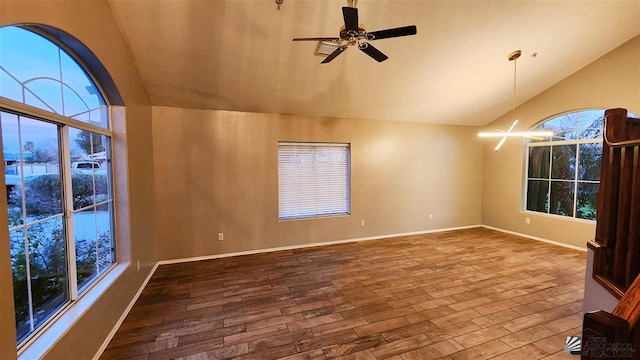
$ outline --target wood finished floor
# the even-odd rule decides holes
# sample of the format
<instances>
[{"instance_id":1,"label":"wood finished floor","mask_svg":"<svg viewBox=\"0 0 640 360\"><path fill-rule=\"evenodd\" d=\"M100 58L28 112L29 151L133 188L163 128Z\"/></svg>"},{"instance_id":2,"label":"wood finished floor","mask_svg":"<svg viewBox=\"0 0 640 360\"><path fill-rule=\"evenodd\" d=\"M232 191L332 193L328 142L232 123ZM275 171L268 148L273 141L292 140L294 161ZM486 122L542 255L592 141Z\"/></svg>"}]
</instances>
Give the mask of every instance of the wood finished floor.
<instances>
[{"instance_id":1,"label":"wood finished floor","mask_svg":"<svg viewBox=\"0 0 640 360\"><path fill-rule=\"evenodd\" d=\"M581 333L584 278L586 253L484 229L474 229L404 237L160 266L100 359L288 359L412 360L417 359L578 359L563 351L566 336Z\"/></svg>"}]
</instances>

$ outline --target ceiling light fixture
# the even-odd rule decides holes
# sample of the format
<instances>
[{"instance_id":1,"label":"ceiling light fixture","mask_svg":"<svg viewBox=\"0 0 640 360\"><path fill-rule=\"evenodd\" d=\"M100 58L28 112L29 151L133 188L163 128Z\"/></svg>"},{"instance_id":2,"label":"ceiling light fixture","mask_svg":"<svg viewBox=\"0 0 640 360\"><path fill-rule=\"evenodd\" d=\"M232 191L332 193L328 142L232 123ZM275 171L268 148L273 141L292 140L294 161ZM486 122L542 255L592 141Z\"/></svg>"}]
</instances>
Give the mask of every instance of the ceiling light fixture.
<instances>
[{"instance_id":1,"label":"ceiling light fixture","mask_svg":"<svg viewBox=\"0 0 640 360\"><path fill-rule=\"evenodd\" d=\"M521 50L517 50L508 55L508 60L514 62L513 100L512 118L513 122L510 128L506 132L502 131L492 132L482 132L478 133L478 137L500 137L502 138L497 145L494 150L498 151L504 143L508 137L524 137L538 139L542 140L544 138L553 136L553 131L537 131L515 132L512 131L518 122L515 118L515 112L517 103L516 98L517 60L521 55Z\"/></svg>"}]
</instances>

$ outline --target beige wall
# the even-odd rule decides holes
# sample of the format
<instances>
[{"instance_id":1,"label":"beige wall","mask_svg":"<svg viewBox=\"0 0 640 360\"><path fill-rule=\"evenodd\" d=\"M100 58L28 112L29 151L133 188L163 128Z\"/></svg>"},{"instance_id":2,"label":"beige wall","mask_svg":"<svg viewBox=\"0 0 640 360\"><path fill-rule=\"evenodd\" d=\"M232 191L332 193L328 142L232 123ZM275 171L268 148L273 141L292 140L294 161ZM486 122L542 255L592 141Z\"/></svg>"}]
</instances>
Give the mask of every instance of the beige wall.
<instances>
[{"instance_id":1,"label":"beige wall","mask_svg":"<svg viewBox=\"0 0 640 360\"><path fill-rule=\"evenodd\" d=\"M113 327L157 260L155 237L153 163L151 121L151 108L144 88L118 28L105 1L28 1L0 1L0 26L21 23L39 23L59 28L76 37L95 53L113 78L126 104L124 111L116 110L116 115L127 123L119 125L114 138L116 143L115 156L116 167L121 170L129 169L129 177L125 171L120 171L116 183L118 189L119 209L129 208L129 216L119 219L120 228L118 232L122 244L119 248L120 261L140 260L142 268L138 273L135 266L130 266L125 272L51 350L46 357L53 359L85 359L92 358ZM13 307L11 302L0 300L0 356L4 359L13 357L15 353L15 337ZM4 282L12 275L5 245L0 250L0 278ZM0 231L0 244L8 244L8 233ZM6 215L0 215L4 218L0 223L6 230ZM125 155L123 151L127 146L129 152Z\"/></svg>"},{"instance_id":2,"label":"beige wall","mask_svg":"<svg viewBox=\"0 0 640 360\"><path fill-rule=\"evenodd\" d=\"M475 136L478 128L378 121L371 121L172 108L153 106L154 157L156 177L156 190L158 249L160 259L176 259L269 248L480 224L480 197L482 185L482 145ZM351 216L278 222L277 141L351 142ZM217 241L217 232L224 232L224 241ZM365 220L366 226L360 228L360 220Z\"/></svg>"},{"instance_id":3,"label":"beige wall","mask_svg":"<svg viewBox=\"0 0 640 360\"><path fill-rule=\"evenodd\" d=\"M636 114L640 114L640 37L637 37L618 48L517 108L516 116L519 120L518 129L527 129L546 119L558 114L586 108L604 108L623 107ZM521 140L509 139L500 151L494 153L495 142L487 141L484 148L484 158L482 202L482 224L581 247L595 235L595 223L537 214L531 212L523 213L521 203L524 163L523 144ZM487 129L508 128L512 122L511 112L486 126ZM531 218L531 225L525 224L525 217Z\"/></svg>"}]
</instances>

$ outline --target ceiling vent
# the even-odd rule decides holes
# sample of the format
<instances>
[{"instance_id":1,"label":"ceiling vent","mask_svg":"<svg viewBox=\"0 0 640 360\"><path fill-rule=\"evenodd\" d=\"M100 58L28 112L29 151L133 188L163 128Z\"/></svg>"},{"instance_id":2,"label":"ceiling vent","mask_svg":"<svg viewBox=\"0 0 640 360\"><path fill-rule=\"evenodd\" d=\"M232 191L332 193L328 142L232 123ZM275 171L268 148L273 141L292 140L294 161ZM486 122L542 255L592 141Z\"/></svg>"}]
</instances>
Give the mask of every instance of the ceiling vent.
<instances>
[{"instance_id":1,"label":"ceiling vent","mask_svg":"<svg viewBox=\"0 0 640 360\"><path fill-rule=\"evenodd\" d=\"M331 41L319 41L316 49L314 54L317 56L321 56L325 57L333 53L339 46L339 42Z\"/></svg>"}]
</instances>

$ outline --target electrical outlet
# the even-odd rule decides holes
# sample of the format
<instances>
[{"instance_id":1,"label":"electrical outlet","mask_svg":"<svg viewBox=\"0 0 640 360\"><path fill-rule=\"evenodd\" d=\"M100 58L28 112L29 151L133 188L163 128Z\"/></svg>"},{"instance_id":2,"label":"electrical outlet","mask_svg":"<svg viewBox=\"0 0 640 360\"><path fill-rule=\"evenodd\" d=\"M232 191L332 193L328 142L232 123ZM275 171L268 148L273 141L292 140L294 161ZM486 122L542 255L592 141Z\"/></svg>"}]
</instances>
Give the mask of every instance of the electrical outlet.
<instances>
[{"instance_id":1,"label":"electrical outlet","mask_svg":"<svg viewBox=\"0 0 640 360\"><path fill-rule=\"evenodd\" d=\"M365 220L361 220L360 225L362 227L366 226L365 225Z\"/></svg>"},{"instance_id":2,"label":"electrical outlet","mask_svg":"<svg viewBox=\"0 0 640 360\"><path fill-rule=\"evenodd\" d=\"M429 220L433 220L433 214L429 214Z\"/></svg>"},{"instance_id":3,"label":"electrical outlet","mask_svg":"<svg viewBox=\"0 0 640 360\"><path fill-rule=\"evenodd\" d=\"M140 260L137 260L137 271L140 271Z\"/></svg>"},{"instance_id":4,"label":"electrical outlet","mask_svg":"<svg viewBox=\"0 0 640 360\"><path fill-rule=\"evenodd\" d=\"M222 233L218 233L218 239L219 241L223 241L224 239L224 234Z\"/></svg>"},{"instance_id":5,"label":"electrical outlet","mask_svg":"<svg viewBox=\"0 0 640 360\"><path fill-rule=\"evenodd\" d=\"M528 217L525 218L525 223L528 224L530 224L530 218Z\"/></svg>"}]
</instances>

